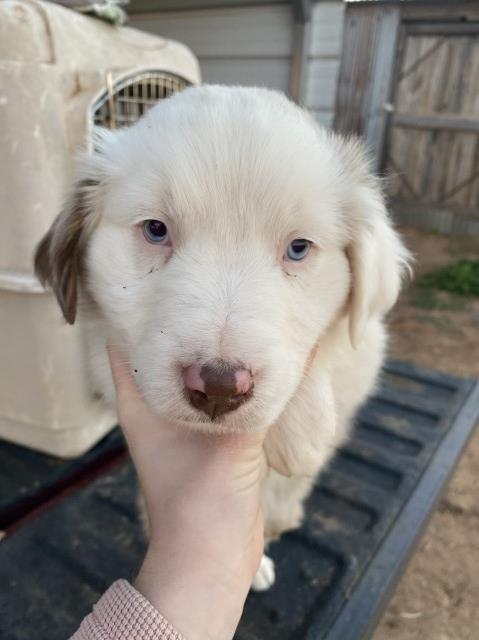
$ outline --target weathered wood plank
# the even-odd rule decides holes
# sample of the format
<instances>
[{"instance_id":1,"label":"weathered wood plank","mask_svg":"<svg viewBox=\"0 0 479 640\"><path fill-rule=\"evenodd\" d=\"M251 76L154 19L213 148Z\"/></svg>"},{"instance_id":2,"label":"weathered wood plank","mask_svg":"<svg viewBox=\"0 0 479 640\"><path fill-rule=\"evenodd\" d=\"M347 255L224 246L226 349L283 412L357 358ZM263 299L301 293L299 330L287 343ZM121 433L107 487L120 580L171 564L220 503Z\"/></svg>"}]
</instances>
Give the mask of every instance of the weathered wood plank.
<instances>
[{"instance_id":1,"label":"weathered wood plank","mask_svg":"<svg viewBox=\"0 0 479 640\"><path fill-rule=\"evenodd\" d=\"M409 35L446 36L454 36L467 34L471 35L475 35L479 34L479 22L464 23L462 22L436 22L432 23L411 23L407 25L407 31Z\"/></svg>"},{"instance_id":2,"label":"weathered wood plank","mask_svg":"<svg viewBox=\"0 0 479 640\"><path fill-rule=\"evenodd\" d=\"M479 208L479 173L477 169L479 158L479 43L476 36L460 34L445 38L438 35L409 35L405 39L405 50L397 83L395 99L395 112L391 118L391 129L389 143L389 166L394 176L391 183L393 197L401 201L445 208L470 214Z\"/></svg>"},{"instance_id":3,"label":"weathered wood plank","mask_svg":"<svg viewBox=\"0 0 479 640\"><path fill-rule=\"evenodd\" d=\"M400 224L411 225L428 229L432 229L438 233L449 234L472 235L479 236L479 217L469 214L464 214L459 211L431 204L423 205L397 200L392 205L394 220Z\"/></svg>"},{"instance_id":4,"label":"weathered wood plank","mask_svg":"<svg viewBox=\"0 0 479 640\"><path fill-rule=\"evenodd\" d=\"M392 91L395 68L396 54L400 23L400 12L399 7L385 7L382 12L380 24L378 30L378 36L373 67L367 123L365 134L366 141L372 155L374 169L378 170L382 162L387 123L389 115L384 106L389 103Z\"/></svg>"},{"instance_id":5,"label":"weathered wood plank","mask_svg":"<svg viewBox=\"0 0 479 640\"><path fill-rule=\"evenodd\" d=\"M366 127L370 102L371 82L374 64L374 58L383 7L373 3L362 6L348 6L345 17L343 40L343 51L340 68L335 109L335 115L334 128L341 133L362 135Z\"/></svg>"},{"instance_id":6,"label":"weathered wood plank","mask_svg":"<svg viewBox=\"0 0 479 640\"><path fill-rule=\"evenodd\" d=\"M461 71L458 83L458 91L461 96L461 113L465 115L472 115L479 118L479 38L469 38L467 48L465 55L461 63Z\"/></svg>"},{"instance_id":7,"label":"weathered wood plank","mask_svg":"<svg viewBox=\"0 0 479 640\"><path fill-rule=\"evenodd\" d=\"M479 132L479 115L475 118L469 118L454 114L432 114L394 113L392 117L392 125L397 127L418 129L439 130L470 132Z\"/></svg>"},{"instance_id":8,"label":"weathered wood plank","mask_svg":"<svg viewBox=\"0 0 479 640\"><path fill-rule=\"evenodd\" d=\"M442 4L436 0L420 4L405 2L402 3L402 15L405 20L415 20L432 21L444 19L445 20L454 20L459 22L479 20L479 8L477 0L468 0L465 2L458 1L454 2L452 7L450 1Z\"/></svg>"},{"instance_id":9,"label":"weathered wood plank","mask_svg":"<svg viewBox=\"0 0 479 640\"><path fill-rule=\"evenodd\" d=\"M307 16L303 16L302 19L296 21L293 33L293 47L291 63L289 92L292 99L298 103L304 103L306 88L308 77L308 53L310 46L311 24Z\"/></svg>"}]
</instances>

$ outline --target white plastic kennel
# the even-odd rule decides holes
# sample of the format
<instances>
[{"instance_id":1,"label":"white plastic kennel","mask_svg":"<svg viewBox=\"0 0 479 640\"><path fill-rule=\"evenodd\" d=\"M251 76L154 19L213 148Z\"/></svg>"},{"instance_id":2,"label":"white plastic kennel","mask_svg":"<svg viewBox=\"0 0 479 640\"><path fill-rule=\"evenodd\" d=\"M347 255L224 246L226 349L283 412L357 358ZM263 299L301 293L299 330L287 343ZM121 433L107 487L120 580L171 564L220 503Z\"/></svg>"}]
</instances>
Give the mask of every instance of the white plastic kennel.
<instances>
[{"instance_id":1,"label":"white plastic kennel","mask_svg":"<svg viewBox=\"0 0 479 640\"><path fill-rule=\"evenodd\" d=\"M35 246L60 210L66 187L71 179L74 154L87 143L93 123L114 128L132 123L155 102L199 80L198 61L184 45L131 29L114 27L53 4L34 1L4 0L0 5L0 363L0 437L43 451L62 456L75 456L85 451L114 425L116 418L95 399L89 386L81 323L72 327L65 324L53 295L44 291L32 274L32 259Z\"/></svg>"}]
</instances>

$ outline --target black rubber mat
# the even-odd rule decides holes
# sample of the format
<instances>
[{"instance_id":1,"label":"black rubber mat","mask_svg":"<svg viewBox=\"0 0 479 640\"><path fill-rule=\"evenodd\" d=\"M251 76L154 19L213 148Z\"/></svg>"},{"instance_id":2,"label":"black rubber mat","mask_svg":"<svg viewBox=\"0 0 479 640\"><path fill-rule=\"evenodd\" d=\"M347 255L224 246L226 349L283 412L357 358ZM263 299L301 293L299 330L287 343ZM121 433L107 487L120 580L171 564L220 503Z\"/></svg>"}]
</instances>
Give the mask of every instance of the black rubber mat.
<instances>
[{"instance_id":1,"label":"black rubber mat","mask_svg":"<svg viewBox=\"0 0 479 640\"><path fill-rule=\"evenodd\" d=\"M115 430L102 439L100 443L86 454L76 459L66 460L40 453L24 447L0 440L0 529L5 529L39 505L54 497L62 490L86 477L108 461L120 455L125 449L124 441L119 429Z\"/></svg>"},{"instance_id":2,"label":"black rubber mat","mask_svg":"<svg viewBox=\"0 0 479 640\"><path fill-rule=\"evenodd\" d=\"M270 592L249 595L237 640L356 640L369 637L416 542L479 416L479 385L472 381L460 380L394 362L385 369L383 385L360 413L352 439L322 475L307 504L307 517L302 529L286 534L268 550L276 562L277 580ZM0 637L4 640L43 638L65 640L101 593L118 577L133 577L144 552L144 542L136 515L136 478L129 463L119 462L113 469L15 531L0 544Z\"/></svg>"}]
</instances>

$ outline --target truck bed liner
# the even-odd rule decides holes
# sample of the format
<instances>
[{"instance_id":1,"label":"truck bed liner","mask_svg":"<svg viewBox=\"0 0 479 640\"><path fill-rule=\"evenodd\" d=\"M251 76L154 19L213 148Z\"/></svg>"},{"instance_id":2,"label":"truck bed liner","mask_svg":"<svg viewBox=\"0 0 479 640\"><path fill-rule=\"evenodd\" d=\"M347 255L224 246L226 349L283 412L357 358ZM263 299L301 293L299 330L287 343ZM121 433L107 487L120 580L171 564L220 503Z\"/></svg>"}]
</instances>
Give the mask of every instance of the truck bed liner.
<instances>
[{"instance_id":1,"label":"truck bed liner","mask_svg":"<svg viewBox=\"0 0 479 640\"><path fill-rule=\"evenodd\" d=\"M420 535L479 417L479 382L454 378L398 362L389 362L385 368L381 387L360 413L351 439L320 477L307 504L307 517L301 529L284 535L268 552L276 560L277 582L269 592L249 595L236 640L355 640L369 638ZM34 637L65 640L102 592L118 577L133 578L145 548L136 512L137 481L131 465L124 455L120 434L116 433L79 461L59 463L48 457L30 452L27 466L21 448L4 443L0 447L0 518L9 535L0 544L0 637L4 640L21 640Z\"/></svg>"}]
</instances>

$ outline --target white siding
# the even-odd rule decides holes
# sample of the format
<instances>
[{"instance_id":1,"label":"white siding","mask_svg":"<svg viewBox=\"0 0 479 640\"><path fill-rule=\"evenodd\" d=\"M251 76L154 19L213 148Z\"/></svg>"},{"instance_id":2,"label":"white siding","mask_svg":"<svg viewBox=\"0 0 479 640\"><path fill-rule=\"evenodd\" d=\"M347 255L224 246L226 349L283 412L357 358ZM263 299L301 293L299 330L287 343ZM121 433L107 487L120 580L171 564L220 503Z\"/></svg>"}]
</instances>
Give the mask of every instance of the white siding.
<instances>
[{"instance_id":1,"label":"white siding","mask_svg":"<svg viewBox=\"0 0 479 640\"><path fill-rule=\"evenodd\" d=\"M337 58L341 55L343 27L344 4L341 1L319 2L313 6L312 17L312 23L310 55L314 57L329 57L333 56Z\"/></svg>"},{"instance_id":2,"label":"white siding","mask_svg":"<svg viewBox=\"0 0 479 640\"><path fill-rule=\"evenodd\" d=\"M200 60L202 76L205 83L233 84L248 86L263 86L287 92L290 78L290 63L282 60L274 59L224 59L206 59Z\"/></svg>"},{"instance_id":3,"label":"white siding","mask_svg":"<svg viewBox=\"0 0 479 640\"><path fill-rule=\"evenodd\" d=\"M319 2L313 6L308 64L306 76L304 104L313 114L318 121L330 127L333 123L336 91L340 64L342 45L344 10L344 3L337 1Z\"/></svg>"},{"instance_id":4,"label":"white siding","mask_svg":"<svg viewBox=\"0 0 479 640\"><path fill-rule=\"evenodd\" d=\"M338 75L338 60L328 58L324 59L314 58L309 61L308 76L308 81L306 86L305 99L306 106L311 109L334 110L336 87Z\"/></svg>"},{"instance_id":5,"label":"white siding","mask_svg":"<svg viewBox=\"0 0 479 640\"><path fill-rule=\"evenodd\" d=\"M291 7L287 5L273 6L269 5L239 8L210 9L131 15L130 20L131 26L182 42L191 48L199 59L204 81L209 83L242 84L265 86L288 91L290 74L293 31L293 23Z\"/></svg>"},{"instance_id":6,"label":"white siding","mask_svg":"<svg viewBox=\"0 0 479 640\"><path fill-rule=\"evenodd\" d=\"M289 93L294 29L291 5L266 5L254 6L159 12L129 16L131 26L182 42L191 48L199 59L203 80L208 83L235 84L265 86ZM329 127L333 123L336 89L341 55L344 8L343 2L330 0L313 4L309 44L306 60L305 78L303 103L321 123Z\"/></svg>"}]
</instances>

